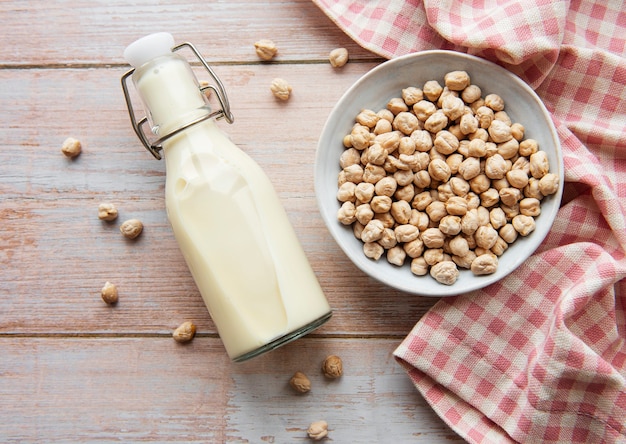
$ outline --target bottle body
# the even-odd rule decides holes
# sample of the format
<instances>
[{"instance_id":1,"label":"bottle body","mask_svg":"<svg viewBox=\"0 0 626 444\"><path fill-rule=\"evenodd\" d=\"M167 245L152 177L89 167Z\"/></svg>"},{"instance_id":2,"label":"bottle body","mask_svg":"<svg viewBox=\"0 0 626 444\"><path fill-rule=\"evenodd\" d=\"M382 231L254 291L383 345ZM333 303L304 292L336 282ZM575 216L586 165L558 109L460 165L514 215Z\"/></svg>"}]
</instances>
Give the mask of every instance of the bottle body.
<instances>
[{"instance_id":1,"label":"bottle body","mask_svg":"<svg viewBox=\"0 0 626 444\"><path fill-rule=\"evenodd\" d=\"M166 167L166 209L174 234L194 279L231 359L241 361L276 347L307 333L330 318L331 310L283 207L268 177L258 165L223 133L211 118L177 133L162 143ZM135 74L133 79L158 133L162 135L209 110L196 84L182 72L188 68L174 55L163 57Z\"/></svg>"}]
</instances>

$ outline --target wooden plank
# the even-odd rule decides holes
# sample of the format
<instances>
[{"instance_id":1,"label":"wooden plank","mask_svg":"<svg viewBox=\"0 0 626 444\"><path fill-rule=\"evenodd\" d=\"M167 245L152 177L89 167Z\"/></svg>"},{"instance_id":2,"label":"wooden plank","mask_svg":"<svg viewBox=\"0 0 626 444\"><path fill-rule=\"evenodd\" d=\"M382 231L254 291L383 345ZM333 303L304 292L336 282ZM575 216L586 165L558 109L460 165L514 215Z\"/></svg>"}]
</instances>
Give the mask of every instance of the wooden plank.
<instances>
[{"instance_id":1,"label":"wooden plank","mask_svg":"<svg viewBox=\"0 0 626 444\"><path fill-rule=\"evenodd\" d=\"M268 38L275 41L279 49L275 62L304 60L322 62L327 60L330 50L340 46L346 47L354 59L377 59L375 55L363 49L348 37L309 0L274 1L270 3L261 0L195 1L177 0L164 2L115 0L59 0L52 2L31 0L15 2L0 1L0 17L3 17L3 43L0 47L0 65L16 66L123 64L122 50L134 40L149 33L161 31L171 32L178 42L189 41L204 49L206 58L213 63L259 62L253 47L254 42L262 38Z\"/></svg>"},{"instance_id":2,"label":"wooden plank","mask_svg":"<svg viewBox=\"0 0 626 444\"><path fill-rule=\"evenodd\" d=\"M8 87L0 90L0 120L5 123L4 149L0 151L0 193L0 258L5 276L0 285L4 301L0 308L0 331L13 333L61 331L68 332L166 332L185 319L194 319L202 331L215 331L178 250L165 215L163 197L165 167L142 148L130 127L118 80L123 69L102 69L0 70L0 81ZM259 162L272 179L335 312L334 320L321 332L348 334L405 334L436 300L399 293L367 278L349 262L330 237L318 213L313 187L313 165L318 135L333 104L352 82L374 65L354 63L337 73L325 65L219 66L219 74L228 88L236 120L233 125L223 125L235 142ZM286 104L277 102L267 89L272 78L283 74L294 84L294 97ZM147 226L139 241L127 242L116 229L122 220L138 216ZM71 162L58 151L63 140L71 134L85 142L84 153ZM120 304L113 309L102 304L98 292L107 279L120 286ZM112 200L120 209L119 221L106 224L96 218L98 203ZM326 78L324 88L311 84L312 78Z\"/></svg>"},{"instance_id":3,"label":"wooden plank","mask_svg":"<svg viewBox=\"0 0 626 444\"><path fill-rule=\"evenodd\" d=\"M404 372L390 355L397 342L391 340L374 340L302 339L274 352L241 364L229 363L218 339L199 337L183 347L167 337L142 338L14 338L0 337L3 358L0 363L0 440L5 443L34 442L201 442L259 443L264 442L307 442L306 430L310 422L323 419L328 422L331 442L380 442L463 443L434 413L417 392ZM338 354L344 361L344 376L337 380L326 380L318 370L326 354ZM312 383L312 391L303 395L293 392L288 385L289 378L297 370L307 373Z\"/></svg>"}]
</instances>

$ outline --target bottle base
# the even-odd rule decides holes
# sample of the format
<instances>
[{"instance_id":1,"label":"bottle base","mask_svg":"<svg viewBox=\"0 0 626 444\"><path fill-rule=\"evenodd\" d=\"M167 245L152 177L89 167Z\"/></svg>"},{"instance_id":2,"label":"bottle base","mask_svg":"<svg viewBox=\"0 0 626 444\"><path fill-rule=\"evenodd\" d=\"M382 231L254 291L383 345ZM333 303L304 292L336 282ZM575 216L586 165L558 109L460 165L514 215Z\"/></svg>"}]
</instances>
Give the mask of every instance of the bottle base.
<instances>
[{"instance_id":1,"label":"bottle base","mask_svg":"<svg viewBox=\"0 0 626 444\"><path fill-rule=\"evenodd\" d=\"M278 348L307 334L320 327L330 319L332 315L332 310L330 312L295 331L278 338L263 346L232 359L235 362L243 362L260 355Z\"/></svg>"}]
</instances>

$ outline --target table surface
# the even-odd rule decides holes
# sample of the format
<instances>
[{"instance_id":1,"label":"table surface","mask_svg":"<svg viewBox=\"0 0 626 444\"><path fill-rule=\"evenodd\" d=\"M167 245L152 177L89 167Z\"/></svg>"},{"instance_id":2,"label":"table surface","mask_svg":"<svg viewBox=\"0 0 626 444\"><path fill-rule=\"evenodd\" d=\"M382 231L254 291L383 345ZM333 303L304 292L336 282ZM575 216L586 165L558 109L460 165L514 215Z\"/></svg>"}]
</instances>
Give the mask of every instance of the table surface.
<instances>
[{"instance_id":1,"label":"table surface","mask_svg":"<svg viewBox=\"0 0 626 444\"><path fill-rule=\"evenodd\" d=\"M74 0L42 1L0 1L0 132L3 147L0 151L0 351L0 442L200 442L269 443L306 442L306 429L311 421L323 419L329 423L329 441L345 443L394 442L463 442L427 405L391 353L436 299L397 292L364 276L342 253L323 224L314 196L313 165L318 136L334 103L353 82L383 60L350 41L310 0L260 1L251 0L205 1ZM231 364L173 237L164 208L164 162L155 160L141 145L130 127L119 78L128 69L121 55L125 46L140 36L158 31L172 32L178 42L193 41L226 86L236 123L219 122L232 139L266 170L277 191L316 274L335 312L332 320L315 333L246 363ZM336 381L325 380L319 369L323 358L332 353L342 357L346 374ZM263 38L275 40L280 54L270 63L258 60L252 43ZM136 241L128 241L119 234L119 223L132 217L144 221L145 231ZM194 341L182 346L172 339L172 330L189 319L199 328ZM294 87L290 101L282 103L273 97L268 86L275 77L285 78ZM294 371L307 372L312 382L312 392L298 396L287 384ZM60 146L70 135L83 142L83 153L73 161L61 155ZM100 202L113 202L121 212L117 221L107 224L96 217ZM117 284L121 298L115 307L104 304L99 291L107 280ZM340 70L330 67L328 53L339 46L350 50L350 62Z\"/></svg>"}]
</instances>

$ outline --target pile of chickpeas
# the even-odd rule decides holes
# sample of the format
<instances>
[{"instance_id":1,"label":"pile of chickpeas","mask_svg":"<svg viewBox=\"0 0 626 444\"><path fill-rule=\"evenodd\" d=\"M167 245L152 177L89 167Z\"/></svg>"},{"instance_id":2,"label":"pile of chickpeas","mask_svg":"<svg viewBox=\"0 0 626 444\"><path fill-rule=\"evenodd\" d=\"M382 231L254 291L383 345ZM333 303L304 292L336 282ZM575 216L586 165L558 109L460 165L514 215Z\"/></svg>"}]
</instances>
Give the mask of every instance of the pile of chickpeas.
<instances>
[{"instance_id":1,"label":"pile of chickpeas","mask_svg":"<svg viewBox=\"0 0 626 444\"><path fill-rule=\"evenodd\" d=\"M459 268L468 269L476 275L486 275L496 272L498 259L519 236L527 236L535 230L535 218L541 213L541 199L558 191L560 178L551 172L547 154L540 149L536 140L525 137L523 124L511 121L502 98L496 94L482 95L481 89L472 83L466 71L455 71L445 74L443 86L436 80L426 81L421 88L412 85L402 90L402 96L390 99L385 108L378 111L364 109L356 117L352 131L342 139L345 147L340 159L337 199L342 203L337 215L340 223L351 226L356 237L362 241L364 254L375 261L384 255L391 264L402 266L409 260L412 273L421 276L429 274L440 283L450 285L455 283L460 273Z\"/></svg>"}]
</instances>

